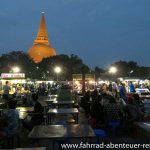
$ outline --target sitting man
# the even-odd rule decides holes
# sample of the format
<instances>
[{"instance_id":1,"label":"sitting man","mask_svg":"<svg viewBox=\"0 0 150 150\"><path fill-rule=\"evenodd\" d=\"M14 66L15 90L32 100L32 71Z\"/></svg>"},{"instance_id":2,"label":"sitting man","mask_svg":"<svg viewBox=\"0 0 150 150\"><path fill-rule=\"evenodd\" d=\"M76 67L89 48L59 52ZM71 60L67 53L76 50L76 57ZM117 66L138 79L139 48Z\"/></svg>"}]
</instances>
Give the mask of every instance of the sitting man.
<instances>
[{"instance_id":1,"label":"sitting man","mask_svg":"<svg viewBox=\"0 0 150 150\"><path fill-rule=\"evenodd\" d=\"M90 123L93 128L104 128L105 124L105 119L104 112L103 108L104 109L100 102L101 102L102 97L100 96L102 95L98 95L96 99L93 103L91 107L90 115L91 119L90 117Z\"/></svg>"},{"instance_id":2,"label":"sitting man","mask_svg":"<svg viewBox=\"0 0 150 150\"><path fill-rule=\"evenodd\" d=\"M30 121L26 121L25 119L24 124L24 125L28 130L32 130L33 127L37 125L41 125L39 124L43 123L44 120L43 113L44 110L42 106L38 101L38 95L35 93L33 93L32 96L32 98L34 106L34 110L29 112L28 111L28 115L32 116L31 117L31 120Z\"/></svg>"}]
</instances>

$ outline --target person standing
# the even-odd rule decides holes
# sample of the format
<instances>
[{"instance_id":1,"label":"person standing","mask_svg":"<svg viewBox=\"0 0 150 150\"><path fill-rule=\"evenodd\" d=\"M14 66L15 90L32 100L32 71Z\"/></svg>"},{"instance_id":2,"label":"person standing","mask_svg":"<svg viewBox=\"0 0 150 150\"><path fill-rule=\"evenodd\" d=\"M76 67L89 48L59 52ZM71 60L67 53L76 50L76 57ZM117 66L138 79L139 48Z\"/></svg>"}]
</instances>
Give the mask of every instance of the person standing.
<instances>
[{"instance_id":1,"label":"person standing","mask_svg":"<svg viewBox=\"0 0 150 150\"><path fill-rule=\"evenodd\" d=\"M119 89L120 99L120 103L124 105L126 104L125 100L126 102L126 92L127 94L126 90L124 82L123 84L122 82Z\"/></svg>"},{"instance_id":2,"label":"person standing","mask_svg":"<svg viewBox=\"0 0 150 150\"><path fill-rule=\"evenodd\" d=\"M11 89L9 85L9 83L10 82L6 81L4 86L3 87L3 99L7 102L9 97L9 93Z\"/></svg>"},{"instance_id":3,"label":"person standing","mask_svg":"<svg viewBox=\"0 0 150 150\"><path fill-rule=\"evenodd\" d=\"M131 93L135 93L136 92L135 89L134 85L131 80L129 84L129 89Z\"/></svg>"}]
</instances>

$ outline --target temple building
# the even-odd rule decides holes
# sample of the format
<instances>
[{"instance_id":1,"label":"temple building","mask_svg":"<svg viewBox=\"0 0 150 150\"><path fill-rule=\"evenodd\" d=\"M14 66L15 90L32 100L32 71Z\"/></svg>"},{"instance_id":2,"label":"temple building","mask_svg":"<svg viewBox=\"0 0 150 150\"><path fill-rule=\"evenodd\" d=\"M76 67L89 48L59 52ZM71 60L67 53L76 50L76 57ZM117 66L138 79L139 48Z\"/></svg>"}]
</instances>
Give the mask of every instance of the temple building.
<instances>
[{"instance_id":1,"label":"temple building","mask_svg":"<svg viewBox=\"0 0 150 150\"><path fill-rule=\"evenodd\" d=\"M33 46L29 49L28 53L31 58L33 59L35 63L38 63L42 61L44 59L42 58L52 57L50 56L55 56L56 54L55 50L52 48L50 42L49 44L48 34L46 29L46 25L44 17L44 13L42 11L42 15L40 25L39 27L37 36L35 40L34 41Z\"/></svg>"}]
</instances>

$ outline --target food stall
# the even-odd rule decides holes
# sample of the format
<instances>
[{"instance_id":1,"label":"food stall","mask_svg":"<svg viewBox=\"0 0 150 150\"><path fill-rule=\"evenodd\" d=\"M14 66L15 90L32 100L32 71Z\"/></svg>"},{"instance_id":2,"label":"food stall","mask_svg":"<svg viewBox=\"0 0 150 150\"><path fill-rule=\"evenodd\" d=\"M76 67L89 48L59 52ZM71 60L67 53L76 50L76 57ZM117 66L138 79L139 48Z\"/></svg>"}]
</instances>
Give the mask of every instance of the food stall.
<instances>
[{"instance_id":1,"label":"food stall","mask_svg":"<svg viewBox=\"0 0 150 150\"><path fill-rule=\"evenodd\" d=\"M17 89L19 93L20 92L21 93L28 92L24 90L24 86L26 83L25 74L23 73L3 73L1 74L0 87L0 92L1 96L3 92L3 87L5 84L7 80L9 83L10 89L11 87L10 95L14 94L14 91L15 93Z\"/></svg>"},{"instance_id":2,"label":"food stall","mask_svg":"<svg viewBox=\"0 0 150 150\"><path fill-rule=\"evenodd\" d=\"M76 91L78 93L82 93L82 82L83 84L82 78L82 74L74 74L72 75L73 79L73 91ZM93 74L85 74L85 89L86 91L90 90L90 91L94 90L95 86L95 75Z\"/></svg>"}]
</instances>

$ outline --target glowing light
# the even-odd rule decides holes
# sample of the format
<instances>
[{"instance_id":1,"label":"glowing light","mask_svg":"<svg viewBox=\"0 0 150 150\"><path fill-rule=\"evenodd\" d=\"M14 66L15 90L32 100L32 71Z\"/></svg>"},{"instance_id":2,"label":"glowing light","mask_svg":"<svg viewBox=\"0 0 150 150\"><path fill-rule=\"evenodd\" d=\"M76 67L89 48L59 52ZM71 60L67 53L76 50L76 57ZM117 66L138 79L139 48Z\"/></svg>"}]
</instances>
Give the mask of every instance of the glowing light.
<instances>
[{"instance_id":1,"label":"glowing light","mask_svg":"<svg viewBox=\"0 0 150 150\"><path fill-rule=\"evenodd\" d=\"M48 82L52 85L54 82L55 81L50 81Z\"/></svg>"},{"instance_id":2,"label":"glowing light","mask_svg":"<svg viewBox=\"0 0 150 150\"><path fill-rule=\"evenodd\" d=\"M117 78L121 81L123 81L123 78Z\"/></svg>"},{"instance_id":3,"label":"glowing light","mask_svg":"<svg viewBox=\"0 0 150 150\"><path fill-rule=\"evenodd\" d=\"M18 67L13 67L12 70L15 74L16 73L20 72L20 68Z\"/></svg>"},{"instance_id":4,"label":"glowing light","mask_svg":"<svg viewBox=\"0 0 150 150\"><path fill-rule=\"evenodd\" d=\"M117 68L113 66L109 69L109 73L114 74L117 72Z\"/></svg>"},{"instance_id":5,"label":"glowing light","mask_svg":"<svg viewBox=\"0 0 150 150\"><path fill-rule=\"evenodd\" d=\"M130 72L130 74L134 72L132 69Z\"/></svg>"},{"instance_id":6,"label":"glowing light","mask_svg":"<svg viewBox=\"0 0 150 150\"><path fill-rule=\"evenodd\" d=\"M54 70L56 73L60 73L61 72L61 68L57 66L57 68L56 66Z\"/></svg>"},{"instance_id":7,"label":"glowing light","mask_svg":"<svg viewBox=\"0 0 150 150\"><path fill-rule=\"evenodd\" d=\"M91 80L89 82L90 84L94 84L95 82Z\"/></svg>"},{"instance_id":8,"label":"glowing light","mask_svg":"<svg viewBox=\"0 0 150 150\"><path fill-rule=\"evenodd\" d=\"M79 85L79 81L75 81L75 84Z\"/></svg>"}]
</instances>

